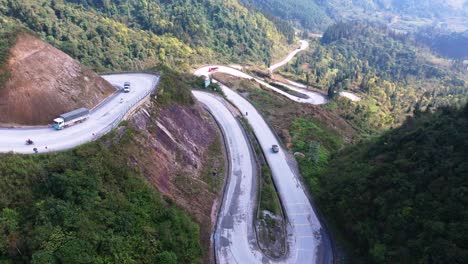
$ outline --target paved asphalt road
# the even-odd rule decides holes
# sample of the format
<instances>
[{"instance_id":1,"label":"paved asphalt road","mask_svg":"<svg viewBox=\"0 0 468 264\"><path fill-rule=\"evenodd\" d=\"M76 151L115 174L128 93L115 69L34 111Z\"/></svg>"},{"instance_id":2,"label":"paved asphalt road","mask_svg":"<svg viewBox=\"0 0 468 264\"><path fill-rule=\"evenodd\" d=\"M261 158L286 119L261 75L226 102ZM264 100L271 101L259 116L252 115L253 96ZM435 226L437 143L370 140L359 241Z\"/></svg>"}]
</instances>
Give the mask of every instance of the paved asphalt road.
<instances>
[{"instance_id":1,"label":"paved asphalt road","mask_svg":"<svg viewBox=\"0 0 468 264\"><path fill-rule=\"evenodd\" d=\"M321 263L329 264L333 263L333 252L329 236L322 227L299 178L295 171L288 163L286 155L283 149L278 153L273 153L270 147L274 144L281 146L274 134L258 112L250 103L237 93L221 84L225 97L243 113L251 125L265 155L268 163L284 209L287 221L288 243L288 253L284 258L274 260L267 257L260 251L256 243L253 225L254 209L252 203L256 198L257 193L255 172L252 155L249 150L247 140L239 124L229 111L222 99L214 95L198 91L194 92L195 97L206 106L217 120L224 132L230 157L231 170L223 202L214 236L215 252L217 263ZM265 83L261 80L255 79L259 83L284 95L292 100L305 103L322 104L327 102L323 95L298 88L296 84L292 82L286 87L308 95L308 100L291 95ZM252 79L253 77L234 68L216 65L199 68L194 74L208 76L210 67L218 67L217 71L233 75L242 78ZM295 50L291 55L274 67L279 67L294 57L299 50ZM308 47L302 43L302 48Z\"/></svg>"},{"instance_id":2,"label":"paved asphalt road","mask_svg":"<svg viewBox=\"0 0 468 264\"><path fill-rule=\"evenodd\" d=\"M256 196L256 188L252 157L245 137L239 124L219 97L203 92L194 92L195 97L201 102L206 105L221 126L227 139L231 167L230 176L227 187L215 234L215 247L217 263L332 263L333 253L329 240L320 223L297 175L289 165L284 150L277 153L271 152L271 146L275 144L280 145L276 137L261 116L251 104L235 92L222 85L225 96L243 113L248 112L247 118L257 137L271 169L274 181L284 208L287 220L288 241L289 253L285 258L277 260L269 259L263 255L256 245L254 231L252 227L254 212L254 203Z\"/></svg>"},{"instance_id":3,"label":"paved asphalt road","mask_svg":"<svg viewBox=\"0 0 468 264\"><path fill-rule=\"evenodd\" d=\"M131 93L119 93L111 97L91 112L89 119L82 123L57 131L52 128L0 128L0 152L33 153L33 148L37 148L39 153L64 150L72 148L87 142L92 141L110 131L124 116L129 110L153 90L159 81L159 77L148 74L117 74L102 76L112 84L122 86L125 81L131 82ZM34 141L34 145L26 145L25 142L28 138Z\"/></svg>"},{"instance_id":4,"label":"paved asphalt road","mask_svg":"<svg viewBox=\"0 0 468 264\"><path fill-rule=\"evenodd\" d=\"M253 227L253 220L255 205L255 200L257 191L254 173L254 158L250 150L248 141L242 129L236 119L226 106L225 101L210 93L195 91L193 93L200 102L207 106L210 111L220 125L223 131L229 155L229 159L230 167L229 176L224 195L223 203L219 212L218 223L214 234L217 263L261 263L263 256L256 244L256 239Z\"/></svg>"},{"instance_id":5,"label":"paved asphalt road","mask_svg":"<svg viewBox=\"0 0 468 264\"><path fill-rule=\"evenodd\" d=\"M309 43L308 42L304 40L300 40L300 44L301 44L298 49L297 49L291 53L284 59L282 61L275 64L268 68L269 71L272 72L286 64L300 52L307 49L309 45Z\"/></svg>"},{"instance_id":6,"label":"paved asphalt road","mask_svg":"<svg viewBox=\"0 0 468 264\"><path fill-rule=\"evenodd\" d=\"M273 90L278 93L294 101L301 103L307 103L317 105L324 104L327 102L327 98L323 95L319 93L303 89L297 87L293 87L292 89L303 94L306 94L309 98L306 99L295 96L275 87L270 85L262 80L249 75L237 69L226 66L218 65L211 65L200 68L195 71L195 75L202 76L206 76L210 75L209 68L216 67L218 68L216 72L226 73L240 78L251 79L255 79L255 81L263 85L263 86Z\"/></svg>"}]
</instances>

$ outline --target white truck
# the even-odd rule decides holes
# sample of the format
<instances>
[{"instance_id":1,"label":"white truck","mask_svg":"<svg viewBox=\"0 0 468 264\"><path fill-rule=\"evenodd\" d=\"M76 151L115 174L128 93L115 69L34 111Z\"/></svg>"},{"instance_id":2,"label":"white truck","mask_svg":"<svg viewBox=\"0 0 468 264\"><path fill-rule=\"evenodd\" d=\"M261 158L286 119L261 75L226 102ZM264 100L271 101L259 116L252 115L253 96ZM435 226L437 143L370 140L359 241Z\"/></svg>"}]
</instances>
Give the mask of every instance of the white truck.
<instances>
[{"instance_id":1,"label":"white truck","mask_svg":"<svg viewBox=\"0 0 468 264\"><path fill-rule=\"evenodd\" d=\"M61 115L55 119L53 121L53 125L56 130L61 130L69 126L71 126L77 123L80 123L84 121L88 118L89 118L89 110L85 108L80 108L67 113Z\"/></svg>"}]
</instances>

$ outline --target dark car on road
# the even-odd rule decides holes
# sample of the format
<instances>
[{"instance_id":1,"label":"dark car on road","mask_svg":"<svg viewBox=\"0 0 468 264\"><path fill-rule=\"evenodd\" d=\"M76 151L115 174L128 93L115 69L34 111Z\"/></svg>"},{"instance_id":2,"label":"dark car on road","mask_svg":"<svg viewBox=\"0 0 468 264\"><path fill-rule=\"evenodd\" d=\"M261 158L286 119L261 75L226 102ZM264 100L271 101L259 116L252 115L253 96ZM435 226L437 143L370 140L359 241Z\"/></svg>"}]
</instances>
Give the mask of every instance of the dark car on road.
<instances>
[{"instance_id":1,"label":"dark car on road","mask_svg":"<svg viewBox=\"0 0 468 264\"><path fill-rule=\"evenodd\" d=\"M126 82L125 81L123 90L125 93L129 93L130 91L130 82Z\"/></svg>"},{"instance_id":2,"label":"dark car on road","mask_svg":"<svg viewBox=\"0 0 468 264\"><path fill-rule=\"evenodd\" d=\"M272 150L274 153L278 153L279 151L279 146L277 145L272 145Z\"/></svg>"}]
</instances>

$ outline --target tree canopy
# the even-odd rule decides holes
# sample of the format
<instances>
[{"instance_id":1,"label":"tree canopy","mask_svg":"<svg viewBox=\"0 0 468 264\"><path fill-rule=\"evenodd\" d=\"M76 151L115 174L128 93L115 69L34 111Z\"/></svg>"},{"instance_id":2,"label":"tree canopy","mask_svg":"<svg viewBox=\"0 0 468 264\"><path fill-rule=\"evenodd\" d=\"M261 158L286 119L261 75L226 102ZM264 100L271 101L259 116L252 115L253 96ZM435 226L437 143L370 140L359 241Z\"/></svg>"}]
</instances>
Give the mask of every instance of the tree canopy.
<instances>
[{"instance_id":1,"label":"tree canopy","mask_svg":"<svg viewBox=\"0 0 468 264\"><path fill-rule=\"evenodd\" d=\"M348 147L333 157L327 169L320 177L320 186L318 200L321 208L330 219L334 219L340 231L352 244L354 263L466 263L468 259L468 159L468 105L463 109L444 107L434 113L428 112L420 112L413 118L408 119L402 127L389 132L370 142Z\"/></svg>"}]
</instances>

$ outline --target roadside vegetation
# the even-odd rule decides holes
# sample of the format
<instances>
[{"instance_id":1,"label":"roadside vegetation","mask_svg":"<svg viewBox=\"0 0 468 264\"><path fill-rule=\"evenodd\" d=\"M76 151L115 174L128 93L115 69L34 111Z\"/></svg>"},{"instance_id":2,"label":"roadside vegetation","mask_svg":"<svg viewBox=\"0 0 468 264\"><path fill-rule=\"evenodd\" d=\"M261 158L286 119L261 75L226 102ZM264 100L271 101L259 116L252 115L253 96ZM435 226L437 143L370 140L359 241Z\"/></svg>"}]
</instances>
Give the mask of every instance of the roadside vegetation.
<instances>
[{"instance_id":1,"label":"roadside vegetation","mask_svg":"<svg viewBox=\"0 0 468 264\"><path fill-rule=\"evenodd\" d=\"M0 260L4 263L22 262L41 263L85 263L130 262L187 263L199 262L202 254L199 242L199 228L188 215L165 200L149 185L139 173L127 165L124 148L133 131L127 130L116 143L106 147L105 141L116 140L113 133L96 142L84 145L73 150L59 153L34 156L8 154L0 156L0 243Z\"/></svg>"},{"instance_id":2,"label":"roadside vegetation","mask_svg":"<svg viewBox=\"0 0 468 264\"><path fill-rule=\"evenodd\" d=\"M222 186L224 181L224 176L226 172L224 164L226 163L225 155L222 155L224 152L223 138L218 137L210 146L208 150L206 157L206 164L211 164L211 166L208 166L202 169L202 177L203 181L207 183L210 187L211 191L214 193L218 193Z\"/></svg>"},{"instance_id":3,"label":"roadside vegetation","mask_svg":"<svg viewBox=\"0 0 468 264\"><path fill-rule=\"evenodd\" d=\"M10 55L10 49L14 46L18 32L18 30L15 26L8 24L0 22L0 78L0 90L8 79L10 75L8 71L5 66L8 62Z\"/></svg>"},{"instance_id":4,"label":"roadside vegetation","mask_svg":"<svg viewBox=\"0 0 468 264\"><path fill-rule=\"evenodd\" d=\"M302 153L297 156L297 160L302 176L309 186L314 194L320 189L319 178L320 175L328 166L329 159L332 154L343 147L343 139L338 136L325 126L321 124L319 120L308 118L296 118L291 125L289 130L292 138L292 151Z\"/></svg>"},{"instance_id":5,"label":"roadside vegetation","mask_svg":"<svg viewBox=\"0 0 468 264\"><path fill-rule=\"evenodd\" d=\"M275 258L283 256L286 251L286 242L285 221L281 206L281 204L273 182L271 171L260 145L247 119L241 118L241 121L253 148L256 159L257 169L258 189L256 222L255 226L259 245L262 250L269 256Z\"/></svg>"},{"instance_id":6,"label":"roadside vegetation","mask_svg":"<svg viewBox=\"0 0 468 264\"><path fill-rule=\"evenodd\" d=\"M160 77L160 81L156 92L157 98L156 103L162 106L166 106L170 104L191 105L195 104L194 100L191 93L191 88L200 89L204 87L204 83L202 79L198 77L188 73L183 73L167 66L161 65L152 69L152 71L156 72Z\"/></svg>"}]
</instances>

